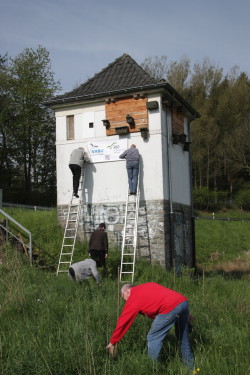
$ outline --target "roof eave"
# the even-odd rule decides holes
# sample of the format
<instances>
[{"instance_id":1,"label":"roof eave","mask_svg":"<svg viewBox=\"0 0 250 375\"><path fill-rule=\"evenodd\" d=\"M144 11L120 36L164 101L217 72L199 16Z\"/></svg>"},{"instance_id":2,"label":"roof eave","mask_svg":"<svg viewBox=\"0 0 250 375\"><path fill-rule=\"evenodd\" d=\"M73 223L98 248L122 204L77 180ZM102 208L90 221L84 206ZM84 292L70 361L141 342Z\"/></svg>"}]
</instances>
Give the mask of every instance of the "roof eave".
<instances>
[{"instance_id":1,"label":"roof eave","mask_svg":"<svg viewBox=\"0 0 250 375\"><path fill-rule=\"evenodd\" d=\"M195 110L177 91L168 83L165 83L165 86L169 96L169 93L171 98L174 102L178 102L181 105L185 107L188 112L192 115L193 119L202 117L201 116L200 113Z\"/></svg>"},{"instance_id":2,"label":"roof eave","mask_svg":"<svg viewBox=\"0 0 250 375\"><path fill-rule=\"evenodd\" d=\"M148 90L159 87L160 85L156 83L157 84L144 85L126 88L117 90L101 92L100 93L88 94L84 95L65 98L58 98L52 99L49 101L44 102L43 104L47 106L51 106L56 104L73 103L81 101L86 101L96 99L104 98L108 96L112 96L119 95L126 93L134 92L139 90L143 91L144 90Z\"/></svg>"},{"instance_id":3,"label":"roof eave","mask_svg":"<svg viewBox=\"0 0 250 375\"><path fill-rule=\"evenodd\" d=\"M160 91L163 93L166 91L173 101L173 102L177 102L184 106L188 112L193 116L191 117L197 118L201 117L199 113L169 84L166 81L157 83L126 88L117 90L101 92L102 93L89 94L80 96L76 96L67 98L58 98L52 99L43 103L45 105L53 109L58 108L63 105L78 104L91 101L96 101L99 99L105 98L111 96L124 96L124 95L139 91Z\"/></svg>"}]
</instances>

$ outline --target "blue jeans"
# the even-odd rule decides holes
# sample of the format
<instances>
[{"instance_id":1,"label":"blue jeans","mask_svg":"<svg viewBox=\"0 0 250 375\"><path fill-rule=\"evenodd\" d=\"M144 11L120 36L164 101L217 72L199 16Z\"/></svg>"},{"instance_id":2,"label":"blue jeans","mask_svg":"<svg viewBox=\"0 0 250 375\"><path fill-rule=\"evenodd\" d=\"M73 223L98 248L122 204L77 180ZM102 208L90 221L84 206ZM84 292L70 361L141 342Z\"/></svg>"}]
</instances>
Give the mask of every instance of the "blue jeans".
<instances>
[{"instance_id":1,"label":"blue jeans","mask_svg":"<svg viewBox=\"0 0 250 375\"><path fill-rule=\"evenodd\" d=\"M139 169L139 163L135 161L130 161L132 162L127 162L126 166L127 170L129 187L130 193L135 193L137 192L137 188Z\"/></svg>"},{"instance_id":2,"label":"blue jeans","mask_svg":"<svg viewBox=\"0 0 250 375\"><path fill-rule=\"evenodd\" d=\"M184 301L167 314L160 314L156 316L149 332L147 336L148 346L148 356L155 360L159 360L163 341L171 327L175 324L175 330L176 336L180 344L182 359L183 363L187 366L192 368L194 365L194 358L192 350L189 342L188 321L189 310L188 309L188 302Z\"/></svg>"}]
</instances>

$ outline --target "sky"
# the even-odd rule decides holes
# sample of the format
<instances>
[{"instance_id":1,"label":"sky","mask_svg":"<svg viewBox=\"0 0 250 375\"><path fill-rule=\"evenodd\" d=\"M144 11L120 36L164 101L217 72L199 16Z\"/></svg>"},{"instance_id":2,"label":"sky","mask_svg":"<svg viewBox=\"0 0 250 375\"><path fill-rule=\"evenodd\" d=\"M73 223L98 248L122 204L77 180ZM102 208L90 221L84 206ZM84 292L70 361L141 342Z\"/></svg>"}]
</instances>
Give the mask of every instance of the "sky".
<instances>
[{"instance_id":1,"label":"sky","mask_svg":"<svg viewBox=\"0 0 250 375\"><path fill-rule=\"evenodd\" d=\"M190 57L191 64L200 63L206 56L217 66L223 68L224 74L228 73L232 67L236 65L250 76L250 0L244 0L147 0L16 0L0 0L0 54L14 58L26 48L37 49L39 45L46 48L49 52L55 79L60 81L62 87L61 94L71 90L96 74L124 53L128 54L140 65L146 57L167 56L167 62L178 61L184 56Z\"/></svg>"}]
</instances>

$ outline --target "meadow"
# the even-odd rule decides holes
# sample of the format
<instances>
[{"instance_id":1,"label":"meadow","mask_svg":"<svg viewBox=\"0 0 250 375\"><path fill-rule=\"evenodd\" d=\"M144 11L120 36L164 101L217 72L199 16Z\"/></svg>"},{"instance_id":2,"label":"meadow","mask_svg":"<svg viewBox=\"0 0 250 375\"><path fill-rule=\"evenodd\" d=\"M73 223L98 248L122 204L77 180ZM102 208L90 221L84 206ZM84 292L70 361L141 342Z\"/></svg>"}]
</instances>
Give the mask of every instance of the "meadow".
<instances>
[{"instance_id":1,"label":"meadow","mask_svg":"<svg viewBox=\"0 0 250 375\"><path fill-rule=\"evenodd\" d=\"M189 299L190 313L194 316L193 329L190 335L196 361L195 368L190 372L182 365L176 340L172 329L164 344L161 363L156 363L147 358L146 337L152 321L144 317L138 316L129 331L118 345L116 357L107 356L105 347L116 324L117 317L124 303L118 299L118 291L117 268L119 264L119 251L112 250L108 259L108 274L99 288L92 278L79 284L70 281L65 274L57 276L45 267L30 266L27 257L13 250L10 245L2 244L0 254L0 324L1 328L0 341L0 374L7 375L17 374L94 375L138 375L157 374L246 375L250 373L249 352L249 277L246 269L235 270L222 268L229 262L238 264L237 259L244 257L249 253L250 238L249 229L250 222L222 222L199 220L196 223L196 250L198 271L183 268L182 276L177 278L174 272L167 272L159 266L151 266L145 262L138 260L136 265L135 284L153 281L183 293ZM62 237L61 228L57 225L55 212L30 212L15 210L11 214L32 232L35 246L47 262L54 262L59 254ZM74 261L87 257L86 246L78 243ZM211 257L211 253L222 254L216 258Z\"/></svg>"}]
</instances>

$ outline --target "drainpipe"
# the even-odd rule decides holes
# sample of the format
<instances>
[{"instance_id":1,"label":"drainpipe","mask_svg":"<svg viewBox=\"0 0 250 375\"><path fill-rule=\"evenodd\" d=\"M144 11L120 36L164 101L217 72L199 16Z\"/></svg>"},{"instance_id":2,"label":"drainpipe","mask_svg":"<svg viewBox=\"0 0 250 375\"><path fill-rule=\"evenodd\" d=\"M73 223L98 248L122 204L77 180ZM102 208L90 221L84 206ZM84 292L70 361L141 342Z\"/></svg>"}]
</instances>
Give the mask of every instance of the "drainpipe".
<instances>
[{"instance_id":1,"label":"drainpipe","mask_svg":"<svg viewBox=\"0 0 250 375\"><path fill-rule=\"evenodd\" d=\"M174 217L173 207L172 190L172 180L171 159L171 128L170 123L169 125L167 121L167 147L168 167L168 179L169 195L170 213L169 211L170 227L170 238L169 261L168 268L172 268L173 264L174 254L174 225L173 221ZM168 115L168 111L166 109L166 115Z\"/></svg>"},{"instance_id":2,"label":"drainpipe","mask_svg":"<svg viewBox=\"0 0 250 375\"><path fill-rule=\"evenodd\" d=\"M190 186L190 190L191 210L191 225L192 245L192 263L191 267L196 268L196 255L195 236L195 218L193 204L193 190L192 171L192 154L191 149L192 151L191 144L191 143L190 143L189 156L189 164ZM190 123L194 120L189 120L188 123L188 140L191 142L190 126Z\"/></svg>"}]
</instances>

